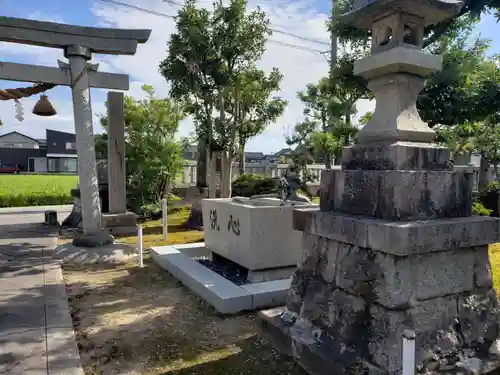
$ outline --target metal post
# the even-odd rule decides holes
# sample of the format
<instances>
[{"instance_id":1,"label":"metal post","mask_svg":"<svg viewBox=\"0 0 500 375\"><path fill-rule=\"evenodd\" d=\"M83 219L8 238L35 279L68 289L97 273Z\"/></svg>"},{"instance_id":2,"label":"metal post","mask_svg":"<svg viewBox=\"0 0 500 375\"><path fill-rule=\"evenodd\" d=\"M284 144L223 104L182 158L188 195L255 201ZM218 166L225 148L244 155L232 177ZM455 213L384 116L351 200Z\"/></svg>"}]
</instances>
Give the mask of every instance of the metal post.
<instances>
[{"instance_id":1,"label":"metal post","mask_svg":"<svg viewBox=\"0 0 500 375\"><path fill-rule=\"evenodd\" d=\"M143 228L139 225L137 226L138 248L138 266L142 268L143 266Z\"/></svg>"},{"instance_id":2,"label":"metal post","mask_svg":"<svg viewBox=\"0 0 500 375\"><path fill-rule=\"evenodd\" d=\"M168 227L167 208L167 200L168 199L164 198L162 200L162 231L164 239L165 240L167 240L168 234Z\"/></svg>"},{"instance_id":3,"label":"metal post","mask_svg":"<svg viewBox=\"0 0 500 375\"><path fill-rule=\"evenodd\" d=\"M65 51L65 55L69 60L71 72L73 105L78 163L79 185L82 205L82 214L83 230L85 235L100 233L102 231L101 212L98 182L94 141L92 112L90 98L89 78L88 73L89 66L87 62L91 57L91 52L89 48L81 46L68 46Z\"/></svg>"},{"instance_id":4,"label":"metal post","mask_svg":"<svg viewBox=\"0 0 500 375\"><path fill-rule=\"evenodd\" d=\"M403 351L402 356L403 354L402 363L403 367L402 371L402 375L415 375L415 333L410 330L404 330L403 337Z\"/></svg>"}]
</instances>

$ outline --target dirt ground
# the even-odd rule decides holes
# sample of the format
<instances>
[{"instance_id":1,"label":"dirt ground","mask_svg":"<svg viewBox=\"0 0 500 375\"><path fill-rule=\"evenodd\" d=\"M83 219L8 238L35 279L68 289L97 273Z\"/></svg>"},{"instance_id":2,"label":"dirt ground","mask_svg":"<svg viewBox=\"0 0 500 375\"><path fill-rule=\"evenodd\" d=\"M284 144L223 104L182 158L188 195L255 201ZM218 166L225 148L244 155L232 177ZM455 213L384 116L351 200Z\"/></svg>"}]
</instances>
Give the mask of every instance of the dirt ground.
<instances>
[{"instance_id":1,"label":"dirt ground","mask_svg":"<svg viewBox=\"0 0 500 375\"><path fill-rule=\"evenodd\" d=\"M186 289L176 280L146 257L144 269L136 267L135 262L122 265L65 266L63 271L67 287L76 335L84 370L86 375L104 374L179 375L248 375L252 374L275 375L305 375L303 371L288 358L280 355L255 335L255 313L228 317L221 316L213 308Z\"/></svg>"}]
</instances>

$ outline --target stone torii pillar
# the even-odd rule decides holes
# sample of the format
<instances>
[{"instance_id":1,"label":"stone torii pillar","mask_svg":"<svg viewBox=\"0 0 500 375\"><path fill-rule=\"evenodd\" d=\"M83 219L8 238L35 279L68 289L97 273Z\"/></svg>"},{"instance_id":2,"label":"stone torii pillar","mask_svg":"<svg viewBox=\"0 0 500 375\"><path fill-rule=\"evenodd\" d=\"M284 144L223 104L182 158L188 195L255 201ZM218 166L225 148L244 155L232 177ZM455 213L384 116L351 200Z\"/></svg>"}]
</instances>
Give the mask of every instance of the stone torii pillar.
<instances>
[{"instance_id":1,"label":"stone torii pillar","mask_svg":"<svg viewBox=\"0 0 500 375\"><path fill-rule=\"evenodd\" d=\"M120 55L132 55L136 53L138 43L145 43L149 38L151 30L132 30L86 27L16 18L0 17L0 41L34 45L63 49L65 57L69 59L69 64L59 62L59 68L0 62L0 79L29 82L46 83L68 86L72 88L80 186L84 235L73 242L77 246L95 246L112 241L112 237L107 232L103 231L97 178L91 103L90 98L90 87L125 90L129 88L128 76L124 75L97 72L97 66L88 63L94 53Z\"/></svg>"},{"instance_id":2,"label":"stone torii pillar","mask_svg":"<svg viewBox=\"0 0 500 375\"><path fill-rule=\"evenodd\" d=\"M87 61L91 59L92 55L88 47L74 45L66 48L64 52L66 58L68 58L72 81L72 93L78 161L79 182L80 194L82 205L82 218L84 233L86 237L90 236L95 237L102 232L101 212L96 165L95 144L93 129L93 122L90 95L90 90Z\"/></svg>"},{"instance_id":3,"label":"stone torii pillar","mask_svg":"<svg viewBox=\"0 0 500 375\"><path fill-rule=\"evenodd\" d=\"M127 211L126 204L126 191L125 128L124 95L122 92L108 92L108 169L108 182L109 212L102 215L105 229L106 228L114 235L119 234L124 235L137 233L137 214Z\"/></svg>"},{"instance_id":4,"label":"stone torii pillar","mask_svg":"<svg viewBox=\"0 0 500 375\"><path fill-rule=\"evenodd\" d=\"M435 133L421 120L416 107L417 96L424 85L424 77L441 69L442 58L421 51L424 27L444 21L460 9L462 4L451 0L377 0L366 2L352 12L340 17L340 21L352 26L372 30L372 55L355 62L354 73L367 79L369 88L376 95L376 109L370 122L360 131L357 144L343 149L342 170L325 171L322 176L319 211L300 209L294 211L294 228L303 232L302 258L294 275L285 308L263 312L259 321L262 334L279 348L294 357L310 373L316 375L347 374L399 375L403 368L403 333L408 330L415 334L415 369L409 369L412 374L476 374L497 373L500 366L500 306L493 286L487 246L500 240L500 220L492 217L472 216L472 182L470 173L451 170L449 149L433 144Z\"/></svg>"}]
</instances>

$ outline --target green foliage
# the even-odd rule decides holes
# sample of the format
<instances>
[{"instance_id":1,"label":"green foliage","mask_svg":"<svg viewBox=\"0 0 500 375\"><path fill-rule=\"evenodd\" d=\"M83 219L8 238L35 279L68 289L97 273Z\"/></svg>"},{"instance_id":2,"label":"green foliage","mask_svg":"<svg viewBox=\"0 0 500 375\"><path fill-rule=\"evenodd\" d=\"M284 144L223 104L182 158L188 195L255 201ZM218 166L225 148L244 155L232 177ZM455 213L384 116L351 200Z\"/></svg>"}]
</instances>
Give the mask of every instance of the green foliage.
<instances>
[{"instance_id":1,"label":"green foliage","mask_svg":"<svg viewBox=\"0 0 500 375\"><path fill-rule=\"evenodd\" d=\"M279 91L283 75L275 67L268 76L264 71L254 67L241 71L237 77L237 85L238 91L229 97L225 104L226 108L229 113L235 113L238 111L237 137L240 162L240 172L244 173L244 153L246 145L249 139L262 133L269 124L273 122L282 115L288 102L279 97L271 96L273 92Z\"/></svg>"},{"instance_id":2,"label":"green foliage","mask_svg":"<svg viewBox=\"0 0 500 375\"><path fill-rule=\"evenodd\" d=\"M364 114L364 115L360 117L359 122L359 123L361 126L365 126L372 118L373 116L373 112L369 111Z\"/></svg>"},{"instance_id":3,"label":"green foliage","mask_svg":"<svg viewBox=\"0 0 500 375\"><path fill-rule=\"evenodd\" d=\"M298 93L298 97L305 105L304 113L305 119L297 124L292 135L287 138L287 144L296 146L295 153L304 153L309 155L305 158L297 158L298 167L305 172L305 165L308 159L323 159L326 168L331 168L333 157L339 161L342 147L350 144L358 130L351 122L352 117L356 112L355 104L359 99L370 97L363 80L353 76L348 72L352 71L353 57L347 54L342 56L331 77L322 78L317 84L308 84L304 91Z\"/></svg>"},{"instance_id":4,"label":"green foliage","mask_svg":"<svg viewBox=\"0 0 500 375\"><path fill-rule=\"evenodd\" d=\"M272 194L280 192L279 180L275 178L270 178L255 174L243 174L238 177L232 184L233 196L250 197L254 195L265 194Z\"/></svg>"},{"instance_id":5,"label":"green foliage","mask_svg":"<svg viewBox=\"0 0 500 375\"><path fill-rule=\"evenodd\" d=\"M455 17L438 25L432 25L425 30L425 38L424 45L428 52L443 55L443 69L428 78L426 86L419 96L417 106L422 119L432 127L438 124L447 125L452 125L470 122L483 121L500 107L500 72L498 66L498 57L487 57L485 53L489 45L488 41L477 39L474 34L474 28L479 20L481 13L490 10L499 9L500 0L469 0ZM370 32L347 27L335 20L334 28L341 44L349 43L349 46L358 52L353 57L357 59L369 50ZM353 6L353 0L340 0L337 4L340 14L351 10ZM351 80L355 78L352 74L352 69L346 69L345 76Z\"/></svg>"},{"instance_id":6,"label":"green foliage","mask_svg":"<svg viewBox=\"0 0 500 375\"><path fill-rule=\"evenodd\" d=\"M417 106L422 119L432 127L438 124L451 126L468 122L484 121L487 117L496 112L500 106L500 70L497 66L497 60L486 55L490 42L486 40L474 39L471 29L454 38L442 38L430 51L443 56L443 67L441 71L430 76L427 80L426 86L419 96Z\"/></svg>"},{"instance_id":7,"label":"green foliage","mask_svg":"<svg viewBox=\"0 0 500 375\"><path fill-rule=\"evenodd\" d=\"M0 207L18 207L31 206L54 205L72 204L71 190L77 187L78 181L78 176L72 175L65 175L61 176L53 175L2 175L0 179Z\"/></svg>"},{"instance_id":8,"label":"green foliage","mask_svg":"<svg viewBox=\"0 0 500 375\"><path fill-rule=\"evenodd\" d=\"M184 101L189 112L193 116L198 137L204 139L210 139L212 150L223 149L227 139L227 122L215 124L216 119L215 112L220 96L234 96L234 89L242 72L254 66L264 52L266 39L271 33L265 14L260 8L246 13L247 4L246 0L231 0L227 6L215 1L212 11L202 8L198 8L195 0L188 0L178 14L176 20L176 32L172 34L169 42L168 55L160 64L160 71L171 85L171 95Z\"/></svg>"},{"instance_id":9,"label":"green foliage","mask_svg":"<svg viewBox=\"0 0 500 375\"><path fill-rule=\"evenodd\" d=\"M473 215L482 216L490 216L492 213L494 211L483 206L483 204L479 202L474 202L472 208L472 213Z\"/></svg>"},{"instance_id":10,"label":"green foliage","mask_svg":"<svg viewBox=\"0 0 500 375\"><path fill-rule=\"evenodd\" d=\"M466 123L449 126L437 125L435 129L437 133L437 141L450 149L452 161L459 155L470 154L477 151L477 145L476 136L481 130L481 123L474 123L466 122Z\"/></svg>"},{"instance_id":11,"label":"green foliage","mask_svg":"<svg viewBox=\"0 0 500 375\"><path fill-rule=\"evenodd\" d=\"M160 72L170 84L172 96L182 100L186 110L193 118L198 142L210 154L214 151L224 151L224 162L230 164L238 152L242 156L248 139L261 133L267 125L281 116L287 103L283 99L271 96L273 92L279 91L279 85L282 79L281 73L275 68L268 74L256 67L265 50L265 43L271 32L268 19L260 8L247 12L247 0L231 0L226 4L214 2L211 11L198 6L196 0L187 0L185 4L176 17L176 32L172 34L168 46L168 55L160 64ZM207 153L201 151L198 166L199 172L209 164L205 159ZM223 176L223 186L230 186L230 174ZM200 186L206 185L203 175L197 180Z\"/></svg>"},{"instance_id":12,"label":"green foliage","mask_svg":"<svg viewBox=\"0 0 500 375\"><path fill-rule=\"evenodd\" d=\"M127 172L127 203L134 211L139 212L142 206L160 201L163 196L168 194L174 180L181 167L181 142L176 141L174 137L178 129L179 123L185 116L177 103L167 98L157 98L152 86L144 85L142 89L146 95L146 99L138 100L131 97L125 97L126 164ZM107 120L106 116L101 116L101 124L107 130Z\"/></svg>"},{"instance_id":13,"label":"green foliage","mask_svg":"<svg viewBox=\"0 0 500 375\"><path fill-rule=\"evenodd\" d=\"M161 201L153 203L147 204L140 207L139 214L142 219L147 218L157 219L161 218L162 214L162 205ZM178 202L182 200L181 198L171 193L169 193L167 197L167 208L168 214L172 214L180 211L183 208L179 206L175 206L173 207L169 205L172 203Z\"/></svg>"},{"instance_id":14,"label":"green foliage","mask_svg":"<svg viewBox=\"0 0 500 375\"><path fill-rule=\"evenodd\" d=\"M485 190L481 191L478 197L478 201L487 209L492 211L490 215L497 217L499 216L498 208L500 189L500 181L494 181L489 183Z\"/></svg>"}]
</instances>

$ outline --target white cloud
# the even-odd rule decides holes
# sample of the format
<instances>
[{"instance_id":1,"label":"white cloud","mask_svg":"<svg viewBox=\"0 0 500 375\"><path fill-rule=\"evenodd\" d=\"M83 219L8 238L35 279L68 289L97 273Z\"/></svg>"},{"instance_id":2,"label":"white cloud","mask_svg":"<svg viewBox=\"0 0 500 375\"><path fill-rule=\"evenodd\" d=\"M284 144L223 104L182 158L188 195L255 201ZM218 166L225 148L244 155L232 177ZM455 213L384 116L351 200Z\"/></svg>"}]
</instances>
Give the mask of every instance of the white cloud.
<instances>
[{"instance_id":1,"label":"white cloud","mask_svg":"<svg viewBox=\"0 0 500 375\"><path fill-rule=\"evenodd\" d=\"M284 130L289 129L302 118L303 107L295 94L308 84L316 81L328 72L328 63L320 51L327 51L329 47L329 38L325 25L328 15L318 11L314 0L249 0L249 5L252 9L259 5L270 19L273 28L288 33L293 33L302 37L321 41L326 44L316 44L275 32L271 38L274 42L267 42L266 51L258 65L269 71L273 66L279 68L284 77L279 95L289 102L286 112L275 124L271 124L265 132L251 141L248 146L249 150L272 152L286 146L283 138ZM107 27L132 28L147 28L152 30L151 36L147 44L139 45L136 56L98 56L92 61L100 63L99 71L117 72L129 74L132 80L128 94L139 98L142 94L140 88L144 83L153 85L158 95L168 95L169 86L158 70L159 62L166 57L167 43L171 34L175 29L175 20L123 7L96 1L91 10L97 19L96 24ZM0 102L0 110L5 126L2 132L13 129L22 129L32 136L43 136L45 127L69 131L74 128L71 98L68 87L63 97L67 100L52 100L60 115L47 119L34 116L30 112L37 98L25 99L25 121L21 124L16 123L12 102ZM22 56L24 61L34 64L56 66L58 59L64 59L62 51L56 49L0 43L0 52L9 62ZM170 15L175 15L180 7L158 0L119 0L125 3ZM104 90L93 90L93 111L95 115L104 112ZM47 16L37 11L29 17L50 21L63 22L56 16ZM357 104L360 115L373 108L373 103L362 102ZM187 121L182 125L181 134L186 135L192 131L192 123ZM211 7L211 1L203 1L201 5ZM304 49L293 48L282 44L293 44ZM96 131L100 131L97 119L94 123ZM317 50L317 52L308 51L303 49Z\"/></svg>"},{"instance_id":2,"label":"white cloud","mask_svg":"<svg viewBox=\"0 0 500 375\"><path fill-rule=\"evenodd\" d=\"M317 11L313 1L249 0L249 7L254 8L258 5L265 11L274 29L298 35L302 37L321 41L326 44L316 44L276 32L270 38L277 42L296 45L305 49L299 49L273 42L267 42L266 51L258 65L269 71L273 67L278 67L284 76L279 95L289 102L285 114L275 123L270 125L264 133L250 141L248 146L249 150L271 152L285 146L283 133L301 119L303 107L296 95L297 91L301 90L309 83L317 81L328 72L328 63L322 54L303 50L308 49L325 51L329 49L329 38L325 25L329 15ZM128 8L96 2L93 11L100 21L101 25L124 28L152 28L151 37L145 45L139 45L137 54L132 57L124 56L108 57L104 58L113 68L129 74L138 81L152 84L160 95L168 95L168 85L158 71L159 62L165 58L169 37L175 30L174 20ZM127 0L128 4L170 15L175 15L180 7L156 0ZM369 103L359 103L358 108L362 115L374 106ZM183 126L182 133L187 134L192 130L192 125L187 121ZM136 95L140 85L131 85L130 95ZM202 2L206 6L210 6L210 2Z\"/></svg>"}]
</instances>

